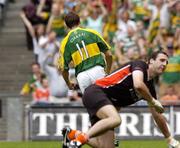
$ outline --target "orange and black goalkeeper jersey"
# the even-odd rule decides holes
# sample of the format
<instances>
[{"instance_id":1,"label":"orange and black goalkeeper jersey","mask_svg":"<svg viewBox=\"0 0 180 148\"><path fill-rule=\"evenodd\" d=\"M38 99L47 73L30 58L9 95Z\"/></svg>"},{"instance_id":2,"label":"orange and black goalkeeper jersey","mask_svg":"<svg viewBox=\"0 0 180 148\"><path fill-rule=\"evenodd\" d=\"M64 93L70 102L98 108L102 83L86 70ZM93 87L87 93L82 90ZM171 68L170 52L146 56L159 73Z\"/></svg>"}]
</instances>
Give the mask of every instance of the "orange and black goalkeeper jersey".
<instances>
[{"instance_id":1,"label":"orange and black goalkeeper jersey","mask_svg":"<svg viewBox=\"0 0 180 148\"><path fill-rule=\"evenodd\" d=\"M138 60L137 61L133 61L128 63L121 67L117 70L109 75L103 78L96 80L96 85L97 85L103 88L103 90L107 93L110 98L119 99L127 99L131 100L135 102L141 99L143 99L138 97L133 86L132 72L136 70L139 70L143 72L144 76L144 82L149 89L150 92L153 97L156 98L156 94L153 82L153 80L148 81L147 76L147 72L148 66L145 62ZM123 96L124 98L121 97Z\"/></svg>"}]
</instances>

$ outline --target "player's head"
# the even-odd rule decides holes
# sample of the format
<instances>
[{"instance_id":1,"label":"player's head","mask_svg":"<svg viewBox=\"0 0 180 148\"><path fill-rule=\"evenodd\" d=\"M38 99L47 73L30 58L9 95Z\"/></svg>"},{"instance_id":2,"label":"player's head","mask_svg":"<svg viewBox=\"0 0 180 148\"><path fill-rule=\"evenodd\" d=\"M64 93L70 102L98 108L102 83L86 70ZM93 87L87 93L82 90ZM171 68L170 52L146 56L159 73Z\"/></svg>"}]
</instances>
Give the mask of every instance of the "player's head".
<instances>
[{"instance_id":1,"label":"player's head","mask_svg":"<svg viewBox=\"0 0 180 148\"><path fill-rule=\"evenodd\" d=\"M79 25L80 23L80 18L77 14L73 12L69 12L65 17L65 19L64 19L66 24L68 28L72 28Z\"/></svg>"},{"instance_id":2,"label":"player's head","mask_svg":"<svg viewBox=\"0 0 180 148\"><path fill-rule=\"evenodd\" d=\"M166 52L162 51L155 51L157 52L153 52L149 58L148 60L149 68L151 68L151 71L155 73L157 75L158 75L162 74L165 70L166 67L168 63L168 54Z\"/></svg>"}]
</instances>

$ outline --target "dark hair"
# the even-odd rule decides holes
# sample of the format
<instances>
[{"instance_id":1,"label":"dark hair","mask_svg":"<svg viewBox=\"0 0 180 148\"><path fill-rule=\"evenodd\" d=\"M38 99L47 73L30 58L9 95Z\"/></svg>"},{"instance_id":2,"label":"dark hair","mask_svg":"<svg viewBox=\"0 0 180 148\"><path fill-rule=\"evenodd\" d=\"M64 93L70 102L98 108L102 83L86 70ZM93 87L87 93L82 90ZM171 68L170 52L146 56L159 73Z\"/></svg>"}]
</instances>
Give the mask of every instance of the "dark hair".
<instances>
[{"instance_id":1,"label":"dark hair","mask_svg":"<svg viewBox=\"0 0 180 148\"><path fill-rule=\"evenodd\" d=\"M30 0L30 2L36 5L40 4L39 3L39 1L35 0Z\"/></svg>"},{"instance_id":2,"label":"dark hair","mask_svg":"<svg viewBox=\"0 0 180 148\"><path fill-rule=\"evenodd\" d=\"M40 78L40 83L42 84L44 79L48 79L47 78L45 74L42 74Z\"/></svg>"},{"instance_id":3,"label":"dark hair","mask_svg":"<svg viewBox=\"0 0 180 148\"><path fill-rule=\"evenodd\" d=\"M73 12L69 12L65 17L64 19L66 24L68 28L73 28L75 26L79 25L80 21L80 17L75 13Z\"/></svg>"},{"instance_id":4,"label":"dark hair","mask_svg":"<svg viewBox=\"0 0 180 148\"><path fill-rule=\"evenodd\" d=\"M31 65L31 66L38 65L36 66L40 67L40 64L36 62L32 62Z\"/></svg>"},{"instance_id":5,"label":"dark hair","mask_svg":"<svg viewBox=\"0 0 180 148\"><path fill-rule=\"evenodd\" d=\"M148 59L148 63L150 63L150 60L153 59L155 60L159 54L163 54L167 56L168 57L169 57L167 53L161 50L154 52L150 55Z\"/></svg>"}]
</instances>

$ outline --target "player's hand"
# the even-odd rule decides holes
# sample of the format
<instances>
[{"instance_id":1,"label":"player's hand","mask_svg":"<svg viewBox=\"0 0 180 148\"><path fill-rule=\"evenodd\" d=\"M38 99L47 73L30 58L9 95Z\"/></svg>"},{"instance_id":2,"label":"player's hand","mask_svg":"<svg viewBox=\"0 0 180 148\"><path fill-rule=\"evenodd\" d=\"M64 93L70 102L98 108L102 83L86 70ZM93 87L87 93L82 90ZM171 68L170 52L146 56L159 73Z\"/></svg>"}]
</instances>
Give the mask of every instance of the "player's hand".
<instances>
[{"instance_id":1,"label":"player's hand","mask_svg":"<svg viewBox=\"0 0 180 148\"><path fill-rule=\"evenodd\" d=\"M170 147L176 148L180 148L180 142L173 138L172 138L169 144Z\"/></svg>"},{"instance_id":2,"label":"player's hand","mask_svg":"<svg viewBox=\"0 0 180 148\"><path fill-rule=\"evenodd\" d=\"M70 90L74 90L76 85L75 83L69 82L68 86Z\"/></svg>"},{"instance_id":3,"label":"player's hand","mask_svg":"<svg viewBox=\"0 0 180 148\"><path fill-rule=\"evenodd\" d=\"M150 102L148 102L148 104L150 107L154 107L157 112L159 113L163 113L164 112L164 108L163 107L159 101L155 99L154 99Z\"/></svg>"}]
</instances>

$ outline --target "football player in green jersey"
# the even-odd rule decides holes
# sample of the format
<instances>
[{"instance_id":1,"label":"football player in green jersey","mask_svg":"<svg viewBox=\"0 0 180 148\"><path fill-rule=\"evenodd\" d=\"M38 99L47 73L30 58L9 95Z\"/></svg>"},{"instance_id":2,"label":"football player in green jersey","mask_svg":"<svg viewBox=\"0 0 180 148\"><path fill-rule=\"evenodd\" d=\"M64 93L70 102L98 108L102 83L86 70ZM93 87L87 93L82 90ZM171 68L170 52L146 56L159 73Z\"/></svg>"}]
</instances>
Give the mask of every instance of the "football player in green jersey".
<instances>
[{"instance_id":1,"label":"football player in green jersey","mask_svg":"<svg viewBox=\"0 0 180 148\"><path fill-rule=\"evenodd\" d=\"M62 74L69 88L69 89L73 89L73 84L70 82L69 77L69 63L72 61L75 68L75 74L80 88L83 94L85 88L91 84L95 82L96 79L104 77L104 76L110 72L112 61L112 55L110 51L110 47L106 42L100 35L99 33L91 29L87 29L81 28L79 26L80 22L80 18L77 14L73 12L69 12L65 17L65 22L67 26L70 30L66 37L62 40L61 44L60 51L59 50L60 57L58 61L58 68L61 73L62 71Z\"/></svg>"}]
</instances>

